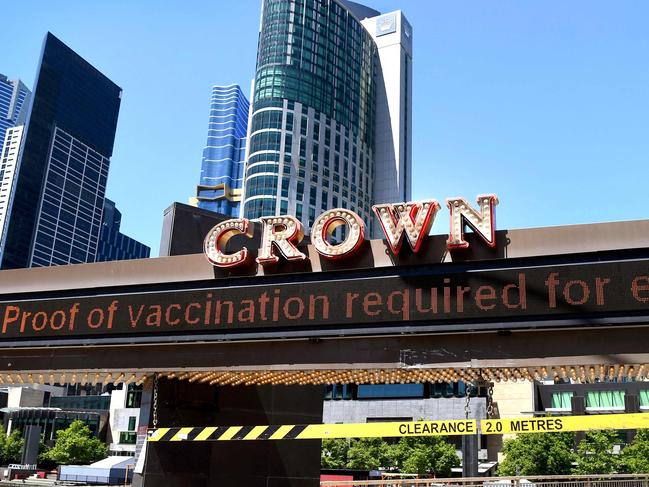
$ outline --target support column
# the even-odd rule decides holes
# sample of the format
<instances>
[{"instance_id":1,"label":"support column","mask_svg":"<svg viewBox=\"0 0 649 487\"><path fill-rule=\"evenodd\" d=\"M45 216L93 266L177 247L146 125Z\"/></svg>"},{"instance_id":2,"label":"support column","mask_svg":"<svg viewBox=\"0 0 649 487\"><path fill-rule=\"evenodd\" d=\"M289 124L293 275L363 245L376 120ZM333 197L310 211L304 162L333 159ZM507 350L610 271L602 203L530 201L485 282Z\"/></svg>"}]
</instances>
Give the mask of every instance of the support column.
<instances>
[{"instance_id":1,"label":"support column","mask_svg":"<svg viewBox=\"0 0 649 487\"><path fill-rule=\"evenodd\" d=\"M140 411L139 415L135 457L136 465L136 472L133 473L132 487L142 487L144 482L143 471L137 474L137 466L140 455L146 455L144 448L144 443L147 436L147 431L148 427L152 426L153 385L153 380L147 380L143 385L143 387L140 404Z\"/></svg>"},{"instance_id":2,"label":"support column","mask_svg":"<svg viewBox=\"0 0 649 487\"><path fill-rule=\"evenodd\" d=\"M317 487L319 483L321 440L290 440L286 441L248 440L215 442L171 442L149 443L143 477L142 487L205 487L218 485L233 487ZM212 386L184 381L160 379L158 389L158 427L219 426L232 426L322 423L323 390L321 386Z\"/></svg>"},{"instance_id":3,"label":"support column","mask_svg":"<svg viewBox=\"0 0 649 487\"><path fill-rule=\"evenodd\" d=\"M462 477L479 477L478 462L479 436L477 435L462 435Z\"/></svg>"},{"instance_id":4,"label":"support column","mask_svg":"<svg viewBox=\"0 0 649 487\"><path fill-rule=\"evenodd\" d=\"M640 412L640 408L639 395L633 394L625 394L625 413L636 413ZM626 439L627 443L631 443L635 437L637 430L626 430Z\"/></svg>"}]
</instances>

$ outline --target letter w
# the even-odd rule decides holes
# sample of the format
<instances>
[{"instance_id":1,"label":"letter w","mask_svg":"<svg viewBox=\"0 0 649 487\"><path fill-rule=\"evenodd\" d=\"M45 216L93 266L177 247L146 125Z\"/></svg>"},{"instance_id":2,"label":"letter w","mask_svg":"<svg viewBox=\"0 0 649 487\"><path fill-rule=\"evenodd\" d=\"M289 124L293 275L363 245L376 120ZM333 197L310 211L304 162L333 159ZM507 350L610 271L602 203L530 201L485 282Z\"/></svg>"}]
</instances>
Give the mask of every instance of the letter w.
<instances>
[{"instance_id":1,"label":"letter w","mask_svg":"<svg viewBox=\"0 0 649 487\"><path fill-rule=\"evenodd\" d=\"M436 200L425 200L420 202L374 205L372 209L378 218L388 242L394 254L399 254L405 235L413 252L418 252L424 239L428 235L436 214L441 207Z\"/></svg>"}]
</instances>

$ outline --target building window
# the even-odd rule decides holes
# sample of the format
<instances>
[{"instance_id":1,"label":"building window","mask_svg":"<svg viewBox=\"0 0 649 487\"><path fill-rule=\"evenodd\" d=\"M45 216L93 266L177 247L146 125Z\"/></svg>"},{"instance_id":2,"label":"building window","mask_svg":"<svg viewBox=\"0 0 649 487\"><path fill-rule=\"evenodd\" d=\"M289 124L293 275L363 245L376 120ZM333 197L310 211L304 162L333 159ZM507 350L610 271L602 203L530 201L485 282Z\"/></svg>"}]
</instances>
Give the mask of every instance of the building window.
<instances>
[{"instance_id":1,"label":"building window","mask_svg":"<svg viewBox=\"0 0 649 487\"><path fill-rule=\"evenodd\" d=\"M127 393L126 402L126 408L135 408L140 407L141 403L142 391L143 387L142 385L138 386L134 384L129 384Z\"/></svg>"},{"instance_id":2,"label":"building window","mask_svg":"<svg viewBox=\"0 0 649 487\"><path fill-rule=\"evenodd\" d=\"M586 393L586 411L599 411L624 410L625 406L625 396L624 391L591 391Z\"/></svg>"},{"instance_id":3,"label":"building window","mask_svg":"<svg viewBox=\"0 0 649 487\"><path fill-rule=\"evenodd\" d=\"M119 443L122 444L136 444L137 436L138 435L134 432L120 432Z\"/></svg>"},{"instance_id":4,"label":"building window","mask_svg":"<svg viewBox=\"0 0 649 487\"><path fill-rule=\"evenodd\" d=\"M557 392L552 394L551 401L551 407L546 409L546 411L571 411L572 409L571 399L575 393L571 392Z\"/></svg>"},{"instance_id":5,"label":"building window","mask_svg":"<svg viewBox=\"0 0 649 487\"><path fill-rule=\"evenodd\" d=\"M354 386L349 384L336 384L332 385L327 385L325 391L325 400L353 399L354 393Z\"/></svg>"},{"instance_id":6,"label":"building window","mask_svg":"<svg viewBox=\"0 0 649 487\"><path fill-rule=\"evenodd\" d=\"M129 417L128 427L128 431L133 432L131 431L135 431L136 423L137 418L134 416L130 416L132 417Z\"/></svg>"},{"instance_id":7,"label":"building window","mask_svg":"<svg viewBox=\"0 0 649 487\"><path fill-rule=\"evenodd\" d=\"M359 385L357 395L358 399L398 398L419 397L424 397L424 384L382 384L380 385Z\"/></svg>"},{"instance_id":8,"label":"building window","mask_svg":"<svg viewBox=\"0 0 649 487\"><path fill-rule=\"evenodd\" d=\"M642 390L639 392L639 396L640 408L642 410L649 410L649 390Z\"/></svg>"}]
</instances>

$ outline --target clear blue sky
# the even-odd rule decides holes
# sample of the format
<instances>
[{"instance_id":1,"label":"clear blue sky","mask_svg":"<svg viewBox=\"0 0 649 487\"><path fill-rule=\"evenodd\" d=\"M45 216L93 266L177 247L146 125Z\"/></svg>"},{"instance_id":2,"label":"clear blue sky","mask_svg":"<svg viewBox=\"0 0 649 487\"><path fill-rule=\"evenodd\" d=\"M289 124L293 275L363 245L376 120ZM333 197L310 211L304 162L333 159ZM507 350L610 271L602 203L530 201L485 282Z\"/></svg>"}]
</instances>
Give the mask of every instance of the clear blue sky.
<instances>
[{"instance_id":1,"label":"clear blue sky","mask_svg":"<svg viewBox=\"0 0 649 487\"><path fill-rule=\"evenodd\" d=\"M649 218L649 2L578 0L568 2L504 0L492 1L367 0L366 4L384 12L401 8L414 25L413 198L437 198L442 204L446 197L461 195L473 200L478 193L495 192L500 198L497 223L500 229ZM24 0L3 3L0 38L0 73L21 78L32 88L43 36L50 30L124 89L107 194L123 213L123 231L148 244L157 256L163 210L174 201L186 202L198 183L202 150L206 140L211 85L239 83L248 91L254 73L259 14L259 0L127 1L61 1ZM434 233L445 233L448 216L445 208L438 216Z\"/></svg>"}]
</instances>

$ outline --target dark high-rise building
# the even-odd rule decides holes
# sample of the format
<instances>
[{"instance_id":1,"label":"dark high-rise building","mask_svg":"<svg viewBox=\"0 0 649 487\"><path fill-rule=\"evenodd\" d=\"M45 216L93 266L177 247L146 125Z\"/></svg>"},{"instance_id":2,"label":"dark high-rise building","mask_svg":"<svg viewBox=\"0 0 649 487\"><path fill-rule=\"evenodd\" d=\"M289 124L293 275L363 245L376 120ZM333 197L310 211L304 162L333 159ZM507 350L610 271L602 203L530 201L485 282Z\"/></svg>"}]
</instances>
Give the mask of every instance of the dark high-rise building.
<instances>
[{"instance_id":1,"label":"dark high-rise building","mask_svg":"<svg viewBox=\"0 0 649 487\"><path fill-rule=\"evenodd\" d=\"M19 157L17 180L13 191L11 210L2 247L0 268L15 268L89 262L96 260L108 170L112 151L121 98L121 89L105 76L49 32L44 42L31 104Z\"/></svg>"},{"instance_id":2,"label":"dark high-rise building","mask_svg":"<svg viewBox=\"0 0 649 487\"><path fill-rule=\"evenodd\" d=\"M112 200L105 198L103 212L101 229L99 243L96 260L97 262L148 258L150 254L150 248L136 240L120 232L120 228L122 215Z\"/></svg>"}]
</instances>

